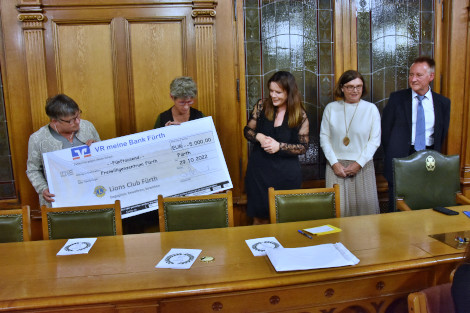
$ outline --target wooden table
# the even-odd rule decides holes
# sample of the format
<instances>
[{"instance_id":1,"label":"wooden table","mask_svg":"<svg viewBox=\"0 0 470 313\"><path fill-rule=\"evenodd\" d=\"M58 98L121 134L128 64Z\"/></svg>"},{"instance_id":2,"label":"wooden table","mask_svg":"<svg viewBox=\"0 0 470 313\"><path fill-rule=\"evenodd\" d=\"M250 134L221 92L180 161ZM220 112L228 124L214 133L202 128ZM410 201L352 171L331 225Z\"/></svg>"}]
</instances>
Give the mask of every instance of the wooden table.
<instances>
[{"instance_id":1,"label":"wooden table","mask_svg":"<svg viewBox=\"0 0 470 313\"><path fill-rule=\"evenodd\" d=\"M339 312L356 305L370 312L400 311L400 307L409 292L449 280L449 274L464 252L429 237L432 234L470 230L470 219L463 214L448 216L429 210L291 223L218 229L103 237L99 238L88 255L55 256L67 240L58 240L0 244L0 311L19 310L38 312L64 312L66 307L75 312L179 312ZM244 240L248 239L275 236L284 247L296 247L341 242L361 260L357 266L328 269L276 273L267 257L254 257ZM214 256L216 261L207 264L197 260L190 270L155 269L155 266L171 248L188 248L202 249L201 256ZM310 238L298 234L297 229L330 224L341 228L343 232ZM459 212L469 207L458 207Z\"/></svg>"}]
</instances>

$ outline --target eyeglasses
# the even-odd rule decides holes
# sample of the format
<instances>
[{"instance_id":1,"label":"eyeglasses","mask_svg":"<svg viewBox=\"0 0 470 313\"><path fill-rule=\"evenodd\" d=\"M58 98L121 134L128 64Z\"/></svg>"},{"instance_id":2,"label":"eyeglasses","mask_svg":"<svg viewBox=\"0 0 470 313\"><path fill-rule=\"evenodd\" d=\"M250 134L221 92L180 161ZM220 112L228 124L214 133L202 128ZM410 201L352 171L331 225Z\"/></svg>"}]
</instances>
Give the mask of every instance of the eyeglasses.
<instances>
[{"instance_id":1,"label":"eyeglasses","mask_svg":"<svg viewBox=\"0 0 470 313\"><path fill-rule=\"evenodd\" d=\"M80 110L77 115L69 120L65 120L58 118L59 121L65 123L69 124L70 125L74 125L72 124L80 120L80 118L82 111Z\"/></svg>"},{"instance_id":2,"label":"eyeglasses","mask_svg":"<svg viewBox=\"0 0 470 313\"><path fill-rule=\"evenodd\" d=\"M192 99L184 100L176 99L175 102L176 104L184 106L185 105L189 105L190 107L193 103L194 105L194 99L190 98Z\"/></svg>"},{"instance_id":3,"label":"eyeglasses","mask_svg":"<svg viewBox=\"0 0 470 313\"><path fill-rule=\"evenodd\" d=\"M358 91L362 91L363 87L363 85L359 85L355 86L351 85L343 85L343 89L344 88L348 91L350 92L354 90Z\"/></svg>"}]
</instances>

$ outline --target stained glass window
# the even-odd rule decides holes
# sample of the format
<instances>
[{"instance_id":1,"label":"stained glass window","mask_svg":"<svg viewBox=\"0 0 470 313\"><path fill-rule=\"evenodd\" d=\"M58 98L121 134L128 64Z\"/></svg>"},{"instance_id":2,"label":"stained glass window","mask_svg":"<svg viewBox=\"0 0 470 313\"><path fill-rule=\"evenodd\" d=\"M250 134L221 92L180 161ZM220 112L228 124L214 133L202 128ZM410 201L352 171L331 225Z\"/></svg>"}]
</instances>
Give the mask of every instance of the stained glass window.
<instances>
[{"instance_id":1,"label":"stained glass window","mask_svg":"<svg viewBox=\"0 0 470 313\"><path fill-rule=\"evenodd\" d=\"M434 0L356 0L357 12L357 41L358 71L362 73L367 82L369 93L365 99L376 104L381 112L386 104L390 93L397 90L408 88L408 71L414 59L422 55L433 57L434 51ZM376 155L376 171L382 173L382 153L380 149Z\"/></svg>"},{"instance_id":2,"label":"stained glass window","mask_svg":"<svg viewBox=\"0 0 470 313\"><path fill-rule=\"evenodd\" d=\"M247 115L258 99L268 96L266 82L276 71L283 70L289 71L295 76L305 104L310 124L310 147L307 153L300 157L303 172L304 180L324 179L324 169L325 165L324 156L320 153L319 140L319 130L323 108L333 100L334 77L333 72L333 4L331 0L300 0L296 1L280 0L244 0L247 99Z\"/></svg>"},{"instance_id":3,"label":"stained glass window","mask_svg":"<svg viewBox=\"0 0 470 313\"><path fill-rule=\"evenodd\" d=\"M306 155L302 157L304 180L324 179L325 160L319 146L319 130L323 108L333 100L334 78L333 19L334 2L330 0L244 0L247 97L247 115L257 100L267 95L265 82L276 70L289 70L295 75L303 96L309 117L311 145ZM365 99L376 104L381 112L389 96L392 91L407 88L408 70L413 60L420 55L434 56L434 0L356 0L357 16L357 43L358 69L365 77L369 93ZM382 173L382 153L380 148L375 159L377 173Z\"/></svg>"},{"instance_id":4,"label":"stained glass window","mask_svg":"<svg viewBox=\"0 0 470 313\"><path fill-rule=\"evenodd\" d=\"M15 185L14 183L10 151L6 117L5 112L4 100L3 93L3 86L0 79L0 199L11 199L16 197Z\"/></svg>"}]
</instances>

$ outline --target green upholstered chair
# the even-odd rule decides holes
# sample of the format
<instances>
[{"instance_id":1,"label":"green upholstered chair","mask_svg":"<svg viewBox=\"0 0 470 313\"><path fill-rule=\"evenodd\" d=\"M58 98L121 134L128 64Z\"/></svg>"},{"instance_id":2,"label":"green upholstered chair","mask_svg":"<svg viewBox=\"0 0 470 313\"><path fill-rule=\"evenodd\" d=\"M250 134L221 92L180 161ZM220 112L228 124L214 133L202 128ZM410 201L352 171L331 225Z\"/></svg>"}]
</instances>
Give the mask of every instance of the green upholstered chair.
<instances>
[{"instance_id":1,"label":"green upholstered chair","mask_svg":"<svg viewBox=\"0 0 470 313\"><path fill-rule=\"evenodd\" d=\"M0 243L13 242L30 241L30 208L27 204L20 209L0 209Z\"/></svg>"},{"instance_id":2,"label":"green upholstered chair","mask_svg":"<svg viewBox=\"0 0 470 313\"><path fill-rule=\"evenodd\" d=\"M54 208L49 208L45 206L41 206L42 219L43 239L64 239L122 235L122 226L120 200L117 200L114 204L70 207Z\"/></svg>"},{"instance_id":3,"label":"green upholstered chair","mask_svg":"<svg viewBox=\"0 0 470 313\"><path fill-rule=\"evenodd\" d=\"M214 228L231 227L234 225L233 218L233 212L232 191L227 191L226 193L201 196L173 197L165 197L158 195L159 219L160 232Z\"/></svg>"},{"instance_id":4,"label":"green upholstered chair","mask_svg":"<svg viewBox=\"0 0 470 313\"><path fill-rule=\"evenodd\" d=\"M422 209L427 209L439 206L454 206L458 204L470 204L470 200L461 194L460 189L460 160L458 155L443 155L436 151L432 150L422 150L404 158L396 158L392 160L394 176L394 197L397 209L404 211Z\"/></svg>"},{"instance_id":5,"label":"green upholstered chair","mask_svg":"<svg viewBox=\"0 0 470 313\"><path fill-rule=\"evenodd\" d=\"M269 192L270 223L279 223L330 218L340 217L340 205L339 186L336 184L331 188L300 189L294 190L276 190L270 186Z\"/></svg>"}]
</instances>

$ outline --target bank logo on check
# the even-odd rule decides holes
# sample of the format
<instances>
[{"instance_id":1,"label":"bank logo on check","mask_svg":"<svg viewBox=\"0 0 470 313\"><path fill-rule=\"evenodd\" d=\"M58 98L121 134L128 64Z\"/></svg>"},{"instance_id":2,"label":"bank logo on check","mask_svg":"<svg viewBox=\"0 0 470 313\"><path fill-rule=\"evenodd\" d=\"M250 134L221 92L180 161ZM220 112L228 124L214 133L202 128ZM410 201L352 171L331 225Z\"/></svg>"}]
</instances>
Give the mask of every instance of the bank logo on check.
<instances>
[{"instance_id":1,"label":"bank logo on check","mask_svg":"<svg viewBox=\"0 0 470 313\"><path fill-rule=\"evenodd\" d=\"M89 146L86 145L78 147L72 148L71 147L71 152L73 160L76 160L81 158L82 157L90 157L91 155L91 151Z\"/></svg>"},{"instance_id":2,"label":"bank logo on check","mask_svg":"<svg viewBox=\"0 0 470 313\"><path fill-rule=\"evenodd\" d=\"M103 197L106 193L106 188L103 186L97 186L94 190L94 194L98 197Z\"/></svg>"}]
</instances>

